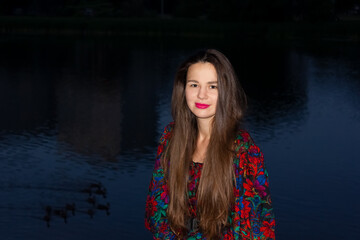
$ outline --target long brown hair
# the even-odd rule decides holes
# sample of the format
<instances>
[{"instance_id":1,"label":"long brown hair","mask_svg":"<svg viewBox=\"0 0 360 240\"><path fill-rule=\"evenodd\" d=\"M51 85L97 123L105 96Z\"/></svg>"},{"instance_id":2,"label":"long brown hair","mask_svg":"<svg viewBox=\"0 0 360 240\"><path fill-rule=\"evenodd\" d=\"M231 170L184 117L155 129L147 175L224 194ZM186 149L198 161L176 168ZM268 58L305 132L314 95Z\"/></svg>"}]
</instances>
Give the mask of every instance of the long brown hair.
<instances>
[{"instance_id":1,"label":"long brown hair","mask_svg":"<svg viewBox=\"0 0 360 240\"><path fill-rule=\"evenodd\" d=\"M242 119L246 103L246 96L237 78L234 70L228 59L220 51L209 49L193 55L180 65L175 77L172 98L172 115L175 123L169 144L162 157L162 163L168 183L170 200L167 213L171 228L182 235L186 233L186 223L189 218L187 187L189 175L189 169L195 149L198 135L197 122L195 115L188 108L185 97L186 80L188 68L193 64L200 62L207 62L212 64L216 69L218 81L218 97L216 111L212 124L211 135L200 179L197 195L197 213L201 231L210 239L219 238L222 230L227 224L229 212L234 201L233 191L234 181L233 160L233 142L239 123Z\"/></svg>"}]
</instances>

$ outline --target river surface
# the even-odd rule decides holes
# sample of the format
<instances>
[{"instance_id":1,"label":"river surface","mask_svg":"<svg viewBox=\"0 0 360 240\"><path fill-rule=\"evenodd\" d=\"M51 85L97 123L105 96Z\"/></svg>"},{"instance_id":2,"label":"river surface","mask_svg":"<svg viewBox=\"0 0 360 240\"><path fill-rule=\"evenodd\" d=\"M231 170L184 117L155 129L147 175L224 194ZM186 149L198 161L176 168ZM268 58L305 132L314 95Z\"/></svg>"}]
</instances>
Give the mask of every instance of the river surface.
<instances>
[{"instance_id":1,"label":"river surface","mask_svg":"<svg viewBox=\"0 0 360 240\"><path fill-rule=\"evenodd\" d=\"M157 142L163 128L171 120L170 103L173 77L179 63L188 55L200 48L217 48L229 57L249 98L249 105L245 125L264 155L270 178L270 184L277 224L276 235L279 240L360 239L360 156L360 45L347 42L277 42L195 38L118 38L110 37L92 38L78 37L0 36L0 232L2 240L80 239L152 239L144 227L145 200L153 166Z\"/></svg>"}]
</instances>

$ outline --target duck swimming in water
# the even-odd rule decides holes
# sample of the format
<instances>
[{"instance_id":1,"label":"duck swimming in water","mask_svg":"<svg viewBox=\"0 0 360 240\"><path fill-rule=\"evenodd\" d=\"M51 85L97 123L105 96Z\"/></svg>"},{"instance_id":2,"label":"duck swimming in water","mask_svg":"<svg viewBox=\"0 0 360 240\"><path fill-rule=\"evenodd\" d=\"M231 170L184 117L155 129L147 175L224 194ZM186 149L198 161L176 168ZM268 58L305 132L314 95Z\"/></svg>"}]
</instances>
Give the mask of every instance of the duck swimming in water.
<instances>
[{"instance_id":1,"label":"duck swimming in water","mask_svg":"<svg viewBox=\"0 0 360 240\"><path fill-rule=\"evenodd\" d=\"M95 213L96 212L92 209L88 209L87 214L91 217L89 218L93 218L93 217Z\"/></svg>"},{"instance_id":2,"label":"duck swimming in water","mask_svg":"<svg viewBox=\"0 0 360 240\"><path fill-rule=\"evenodd\" d=\"M108 202L106 205L102 204L99 204L97 205L97 209L101 210L105 210L107 215L110 215L109 208L110 210L110 205Z\"/></svg>"},{"instance_id":3,"label":"duck swimming in water","mask_svg":"<svg viewBox=\"0 0 360 240\"><path fill-rule=\"evenodd\" d=\"M102 195L104 199L105 197L106 199L107 189L105 188L99 188L101 189L97 189L95 192L95 194L100 195Z\"/></svg>"},{"instance_id":4,"label":"duck swimming in water","mask_svg":"<svg viewBox=\"0 0 360 240\"><path fill-rule=\"evenodd\" d=\"M73 216L75 215L75 203L71 203L73 204L67 204L66 203L65 208L67 211L71 211Z\"/></svg>"},{"instance_id":5,"label":"duck swimming in water","mask_svg":"<svg viewBox=\"0 0 360 240\"><path fill-rule=\"evenodd\" d=\"M92 197L88 197L86 201L94 206L95 206L96 202L96 197L94 196L90 196Z\"/></svg>"},{"instance_id":6,"label":"duck swimming in water","mask_svg":"<svg viewBox=\"0 0 360 240\"><path fill-rule=\"evenodd\" d=\"M67 223L67 217L68 219L67 212L67 211L63 209L56 209L53 211L54 215L56 215L64 219L64 222Z\"/></svg>"}]
</instances>

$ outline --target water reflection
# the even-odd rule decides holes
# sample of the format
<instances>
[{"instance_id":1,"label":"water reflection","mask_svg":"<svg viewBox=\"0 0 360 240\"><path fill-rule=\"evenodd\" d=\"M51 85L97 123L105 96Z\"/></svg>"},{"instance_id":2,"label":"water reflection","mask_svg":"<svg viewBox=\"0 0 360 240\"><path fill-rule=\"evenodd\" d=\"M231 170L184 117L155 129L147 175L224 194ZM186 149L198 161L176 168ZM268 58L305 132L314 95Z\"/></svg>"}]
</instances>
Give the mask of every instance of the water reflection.
<instances>
[{"instance_id":1,"label":"water reflection","mask_svg":"<svg viewBox=\"0 0 360 240\"><path fill-rule=\"evenodd\" d=\"M360 74L357 62L360 52L359 48L347 45L337 48L325 47L326 51L322 48L310 48L315 51L315 56L311 60L311 66L310 73L314 79L314 86L320 88L324 93L326 92L328 96L332 96L332 99L329 99L329 104L323 106L323 108L328 107L334 107L330 102L337 98L340 102L334 105L341 105L338 114L342 114L342 112L347 112L344 116L352 118L355 120L360 120L360 113L359 109L360 101L360 95L358 94L360 91Z\"/></svg>"},{"instance_id":2,"label":"water reflection","mask_svg":"<svg viewBox=\"0 0 360 240\"><path fill-rule=\"evenodd\" d=\"M51 97L52 82L47 80L46 72L45 74L39 69L33 69L33 71L39 70L39 74L35 76L23 69L18 69L14 68L3 68L0 72L1 85L0 90L1 113L0 124L2 130L20 132L26 130L33 130L46 123L52 118L53 111Z\"/></svg>"},{"instance_id":3,"label":"water reflection","mask_svg":"<svg viewBox=\"0 0 360 240\"><path fill-rule=\"evenodd\" d=\"M116 82L112 81L97 79L93 81L82 81L77 77L71 78L64 76L68 79L60 79L56 87L57 104L58 139L71 145L75 151L84 154L98 154L108 160L113 160L120 151L121 144L122 118L123 120L122 107L122 95Z\"/></svg>"},{"instance_id":4,"label":"water reflection","mask_svg":"<svg viewBox=\"0 0 360 240\"><path fill-rule=\"evenodd\" d=\"M251 51L244 52L244 49L239 49L235 56L239 56L239 60L235 62L235 68L239 70L239 77L245 89L249 99L249 110L247 116L246 122L249 128L258 130L253 135L262 142L273 138L277 135L290 131L295 131L305 120L307 116L307 89L308 81L306 73L308 70L308 59L292 47L266 46L255 46L250 47Z\"/></svg>"},{"instance_id":5,"label":"water reflection","mask_svg":"<svg viewBox=\"0 0 360 240\"><path fill-rule=\"evenodd\" d=\"M86 198L87 206L83 203L78 201L77 204L75 202L63 204L65 205L61 207L55 207L48 204L45 208L45 214L42 219L46 222L48 228L54 220L54 218L59 218L63 219L64 223L68 223L68 218L73 218L75 215L75 213L86 214L92 219L96 213L96 211L104 211L108 217L110 214L110 202L103 203L103 201L97 196L101 196L104 199L106 199L107 193L107 189L100 183L90 183L87 188L81 190L81 192L89 196Z\"/></svg>"},{"instance_id":6,"label":"water reflection","mask_svg":"<svg viewBox=\"0 0 360 240\"><path fill-rule=\"evenodd\" d=\"M223 51L232 61L250 100L246 126L265 154L270 176L277 219L279 239L308 239L337 237L347 239L360 237L356 201L345 200L358 198L359 173L353 170L360 167L356 160L356 145L359 141L360 128L359 93L358 46L299 44L272 44L237 40L214 42L202 39L189 42L177 39L81 39L67 38L17 38L0 42L0 103L2 116L0 120L0 187L3 201L0 206L0 231L5 237L35 239L77 239L81 238L96 239L151 239L143 227L144 204L159 135L165 125L171 120L170 109L172 82L178 64L198 47L214 47ZM337 197L340 191L344 196ZM333 232L326 231L330 226Z\"/></svg>"}]
</instances>

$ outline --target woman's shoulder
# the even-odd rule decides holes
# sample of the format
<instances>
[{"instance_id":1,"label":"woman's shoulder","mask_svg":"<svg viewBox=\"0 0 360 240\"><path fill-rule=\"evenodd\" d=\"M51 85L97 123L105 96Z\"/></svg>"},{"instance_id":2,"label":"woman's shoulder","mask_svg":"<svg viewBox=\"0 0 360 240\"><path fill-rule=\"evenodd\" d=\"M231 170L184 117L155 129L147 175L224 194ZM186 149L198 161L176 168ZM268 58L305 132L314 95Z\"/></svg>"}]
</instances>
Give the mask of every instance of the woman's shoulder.
<instances>
[{"instance_id":1,"label":"woman's shoulder","mask_svg":"<svg viewBox=\"0 0 360 240\"><path fill-rule=\"evenodd\" d=\"M240 169L244 169L246 165L251 166L258 166L262 164L263 162L263 155L260 149L254 142L252 138L248 132L244 130L239 130L236 136L234 151L235 157L234 159L234 163L236 167L236 169L238 169L237 173L242 173Z\"/></svg>"},{"instance_id":2,"label":"woman's shoulder","mask_svg":"<svg viewBox=\"0 0 360 240\"><path fill-rule=\"evenodd\" d=\"M235 151L238 152L246 152L253 148L253 147L257 147L256 146L252 138L249 133L244 129L239 129L236 134L235 139L235 143L234 141L235 147Z\"/></svg>"},{"instance_id":3,"label":"woman's shoulder","mask_svg":"<svg viewBox=\"0 0 360 240\"><path fill-rule=\"evenodd\" d=\"M245 142L251 142L253 141L248 131L244 129L238 129L236 135L236 140L237 140Z\"/></svg>"},{"instance_id":4,"label":"woman's shoulder","mask_svg":"<svg viewBox=\"0 0 360 240\"><path fill-rule=\"evenodd\" d=\"M235 136L235 142L239 144L254 144L254 142L248 131L244 129L238 129Z\"/></svg>"},{"instance_id":5,"label":"woman's shoulder","mask_svg":"<svg viewBox=\"0 0 360 240\"><path fill-rule=\"evenodd\" d=\"M175 124L175 122L170 122L170 123L166 125L160 138L160 144L161 144L167 141L170 137Z\"/></svg>"}]
</instances>

